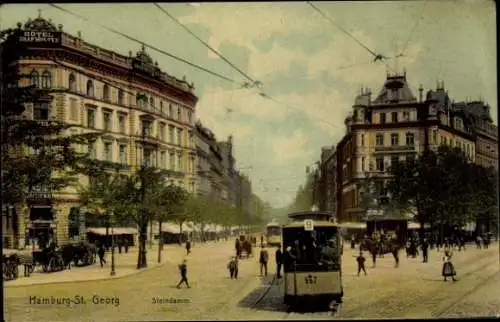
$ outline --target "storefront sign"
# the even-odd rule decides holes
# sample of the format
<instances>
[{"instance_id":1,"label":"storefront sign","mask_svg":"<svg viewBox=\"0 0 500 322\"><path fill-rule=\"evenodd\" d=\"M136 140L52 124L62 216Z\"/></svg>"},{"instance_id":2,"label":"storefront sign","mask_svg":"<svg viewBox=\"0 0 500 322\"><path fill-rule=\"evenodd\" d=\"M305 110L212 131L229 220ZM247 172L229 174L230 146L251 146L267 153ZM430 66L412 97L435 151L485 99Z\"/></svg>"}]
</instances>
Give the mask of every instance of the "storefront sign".
<instances>
[{"instance_id":1,"label":"storefront sign","mask_svg":"<svg viewBox=\"0 0 500 322\"><path fill-rule=\"evenodd\" d=\"M61 38L62 32L40 31L24 31L19 38L19 42L25 44L34 44L32 43L41 44L55 44L57 45L61 43Z\"/></svg>"}]
</instances>

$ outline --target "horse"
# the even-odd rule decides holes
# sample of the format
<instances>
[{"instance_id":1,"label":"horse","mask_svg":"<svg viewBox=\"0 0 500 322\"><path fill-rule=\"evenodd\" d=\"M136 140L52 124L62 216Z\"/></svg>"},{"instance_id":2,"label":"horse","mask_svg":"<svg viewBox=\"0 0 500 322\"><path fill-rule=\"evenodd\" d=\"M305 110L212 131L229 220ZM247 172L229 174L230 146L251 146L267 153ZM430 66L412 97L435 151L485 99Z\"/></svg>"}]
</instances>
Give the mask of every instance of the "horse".
<instances>
[{"instance_id":1,"label":"horse","mask_svg":"<svg viewBox=\"0 0 500 322\"><path fill-rule=\"evenodd\" d=\"M395 262L396 269L399 265L399 252L402 247L397 240L393 239L388 241L384 243L378 243L378 242L368 238L363 240L360 245L360 250L367 250L371 254L372 258L373 268L376 267L376 261L377 255L381 255L390 253L393 255Z\"/></svg>"}]
</instances>

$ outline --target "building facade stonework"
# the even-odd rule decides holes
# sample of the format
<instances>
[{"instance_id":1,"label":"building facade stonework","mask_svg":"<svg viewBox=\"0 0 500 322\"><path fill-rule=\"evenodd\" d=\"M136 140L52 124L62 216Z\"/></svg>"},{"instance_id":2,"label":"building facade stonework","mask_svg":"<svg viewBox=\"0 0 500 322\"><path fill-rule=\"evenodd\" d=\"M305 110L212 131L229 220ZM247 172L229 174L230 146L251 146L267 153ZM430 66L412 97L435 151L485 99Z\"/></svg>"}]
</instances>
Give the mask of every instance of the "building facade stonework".
<instances>
[{"instance_id":1,"label":"building facade stonework","mask_svg":"<svg viewBox=\"0 0 500 322\"><path fill-rule=\"evenodd\" d=\"M424 89L420 85L418 98L413 95L405 74L388 74L385 83L376 97L372 98L372 91L364 88L355 99L351 114L345 120L346 133L336 147L336 155L337 165L336 174L337 216L340 221L363 221L367 210L360 206L363 184L368 179L376 178L381 184L379 191L383 194L385 182L389 177L389 170L391 165L403 160L416 157L426 150L436 150L441 144L459 148L470 161L483 165L497 165L497 148L496 126L493 125L485 104L469 103L454 103L448 95L443 82L438 82L436 89L427 91L424 98Z\"/></svg>"},{"instance_id":2,"label":"building facade stonework","mask_svg":"<svg viewBox=\"0 0 500 322\"><path fill-rule=\"evenodd\" d=\"M53 119L71 124L70 134L97 132L105 133L98 140L84 147L80 147L80 152L87 152L93 158L123 165L125 169L132 170L144 163L162 169L169 170L169 180L196 194L196 180L197 158L195 136L195 107L198 100L194 92L194 85L163 72L146 51L144 47L134 55L130 52L127 56L93 45L83 40L80 34L76 36L65 33L61 24L57 27L51 22L39 17L19 25L14 38L3 43L2 58L5 75L30 75L17 81L19 86L34 85L48 90L52 101L25 105L25 115L30 119L43 121ZM27 203L20 205L16 237L12 243L21 248L38 229L52 230L56 240L61 244L70 238L68 228L71 210L80 206L76 186L53 193L49 206ZM82 176L80 184L88 184L88 179Z\"/></svg>"}]
</instances>

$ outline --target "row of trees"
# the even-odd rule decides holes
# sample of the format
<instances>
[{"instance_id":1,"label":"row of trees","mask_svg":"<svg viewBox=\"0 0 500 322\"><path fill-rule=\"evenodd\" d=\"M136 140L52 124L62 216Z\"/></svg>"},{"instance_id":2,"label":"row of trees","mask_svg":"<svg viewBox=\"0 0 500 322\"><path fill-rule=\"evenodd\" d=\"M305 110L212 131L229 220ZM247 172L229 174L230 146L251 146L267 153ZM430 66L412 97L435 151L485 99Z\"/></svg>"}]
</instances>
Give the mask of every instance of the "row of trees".
<instances>
[{"instance_id":1,"label":"row of trees","mask_svg":"<svg viewBox=\"0 0 500 322\"><path fill-rule=\"evenodd\" d=\"M492 167L484 167L470 161L460 149L446 146L440 146L437 151L428 151L416 159L411 158L391 166L390 177L384 186L379 179L372 179L367 182L361 202L361 208L380 208L393 215L412 214L414 220L420 223L422 228L425 224L446 229L461 227L471 222L476 222L476 226L488 230L496 230L494 222L498 215L497 191L498 187L498 172Z\"/></svg>"}]
</instances>

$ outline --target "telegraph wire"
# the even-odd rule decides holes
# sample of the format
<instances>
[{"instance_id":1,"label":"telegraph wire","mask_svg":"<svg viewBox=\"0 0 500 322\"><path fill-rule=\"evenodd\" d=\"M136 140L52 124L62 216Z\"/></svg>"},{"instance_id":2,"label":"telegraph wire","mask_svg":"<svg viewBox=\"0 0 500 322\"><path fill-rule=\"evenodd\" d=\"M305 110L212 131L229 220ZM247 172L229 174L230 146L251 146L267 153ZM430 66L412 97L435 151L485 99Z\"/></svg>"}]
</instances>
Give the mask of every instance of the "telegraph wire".
<instances>
[{"instance_id":1,"label":"telegraph wire","mask_svg":"<svg viewBox=\"0 0 500 322\"><path fill-rule=\"evenodd\" d=\"M307 4L310 6L322 16L345 34L355 41L372 55L374 56L374 58L373 62L385 60L389 58L384 55L375 53L374 51L369 48L360 41L354 37L354 36L328 16L320 9L311 2L307 0Z\"/></svg>"},{"instance_id":2,"label":"telegraph wire","mask_svg":"<svg viewBox=\"0 0 500 322\"><path fill-rule=\"evenodd\" d=\"M248 85L253 85L258 87L257 83L258 84L262 84L260 82L256 81L251 77L236 66L226 58L218 51L212 47L210 45L200 38L186 26L182 23L165 9L157 3L153 4L166 15L179 26L200 42L211 51L237 71L252 83ZM245 84L241 87L245 88Z\"/></svg>"},{"instance_id":3,"label":"telegraph wire","mask_svg":"<svg viewBox=\"0 0 500 322\"><path fill-rule=\"evenodd\" d=\"M127 39L138 43L145 47L147 47L162 54L179 61L184 63L190 66L203 71L224 80L233 83L237 82L233 80L216 72L212 71L172 54L165 51L154 46L148 44L135 38L121 32L97 22L92 21L84 16L80 15L69 10L54 4L47 4L53 7L64 12L79 18L87 22L98 25L106 30L116 34Z\"/></svg>"},{"instance_id":4,"label":"telegraph wire","mask_svg":"<svg viewBox=\"0 0 500 322\"><path fill-rule=\"evenodd\" d=\"M403 47L402 51L395 57L401 57L403 56L412 37L414 32L418 26L423 17L423 15L425 11L425 9L428 3L428 0L425 0L425 4L424 4L422 9L420 15L416 21L412 29L411 30L407 40Z\"/></svg>"}]
</instances>

